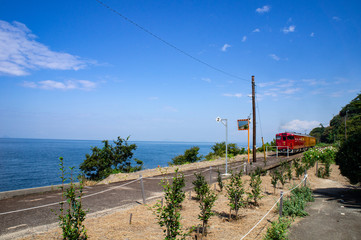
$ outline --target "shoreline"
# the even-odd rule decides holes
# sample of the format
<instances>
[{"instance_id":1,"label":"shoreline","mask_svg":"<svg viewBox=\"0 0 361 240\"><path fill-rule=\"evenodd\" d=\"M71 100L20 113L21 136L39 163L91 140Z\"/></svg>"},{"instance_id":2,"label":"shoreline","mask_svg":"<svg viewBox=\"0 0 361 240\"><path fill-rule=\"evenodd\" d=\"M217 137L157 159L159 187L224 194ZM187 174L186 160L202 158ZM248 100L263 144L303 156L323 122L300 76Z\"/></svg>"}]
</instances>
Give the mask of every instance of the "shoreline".
<instances>
[{"instance_id":1,"label":"shoreline","mask_svg":"<svg viewBox=\"0 0 361 240\"><path fill-rule=\"evenodd\" d=\"M220 158L210 161L203 161L181 165L162 167L157 167L157 168L141 170L136 172L128 173L124 173L112 174L105 179L101 181L97 182L86 180L84 185L89 186L107 184L123 181L138 179L141 173L143 178L150 177L159 176L174 173L177 168L181 172L189 170L207 167L220 166L225 164L225 158L218 157ZM14 197L55 191L60 191L61 184L57 185L54 185L38 187L13 190L0 192L0 200ZM247 161L249 155L243 154L228 159L228 163ZM257 153L257 157L263 157L263 153ZM70 184L64 184L65 188Z\"/></svg>"}]
</instances>

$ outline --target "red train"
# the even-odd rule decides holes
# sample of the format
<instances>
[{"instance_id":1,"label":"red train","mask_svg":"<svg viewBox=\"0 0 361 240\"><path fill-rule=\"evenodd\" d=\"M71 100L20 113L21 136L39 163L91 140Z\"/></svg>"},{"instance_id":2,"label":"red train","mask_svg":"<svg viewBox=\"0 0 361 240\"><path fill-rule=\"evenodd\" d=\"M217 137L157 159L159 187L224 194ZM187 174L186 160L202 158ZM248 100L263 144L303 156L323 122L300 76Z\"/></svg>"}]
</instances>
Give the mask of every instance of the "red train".
<instances>
[{"instance_id":1,"label":"red train","mask_svg":"<svg viewBox=\"0 0 361 240\"><path fill-rule=\"evenodd\" d=\"M308 135L296 133L286 132L284 133L280 133L276 134L276 145L279 151L281 152L285 152L289 151L289 153L294 153L304 151L315 146L316 144L316 138L313 137Z\"/></svg>"}]
</instances>

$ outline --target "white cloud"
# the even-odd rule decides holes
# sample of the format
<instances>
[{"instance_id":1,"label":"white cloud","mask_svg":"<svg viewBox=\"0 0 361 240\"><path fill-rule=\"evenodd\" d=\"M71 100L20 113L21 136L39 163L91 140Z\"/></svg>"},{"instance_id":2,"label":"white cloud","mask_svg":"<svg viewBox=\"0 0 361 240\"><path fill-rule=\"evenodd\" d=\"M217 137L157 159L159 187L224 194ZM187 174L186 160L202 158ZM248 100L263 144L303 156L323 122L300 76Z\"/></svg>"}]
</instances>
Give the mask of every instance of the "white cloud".
<instances>
[{"instance_id":1,"label":"white cloud","mask_svg":"<svg viewBox=\"0 0 361 240\"><path fill-rule=\"evenodd\" d=\"M52 51L46 46L35 40L36 36L27 28L25 24L18 22L9 23L5 21L0 20L0 74L3 74L17 76L29 75L29 70L42 68L46 69L63 70L78 70L86 67L90 61L86 61L77 56L66 53Z\"/></svg>"},{"instance_id":2,"label":"white cloud","mask_svg":"<svg viewBox=\"0 0 361 240\"><path fill-rule=\"evenodd\" d=\"M271 7L267 5L263 6L262 8L258 8L257 7L256 12L262 14L270 11Z\"/></svg>"},{"instance_id":3,"label":"white cloud","mask_svg":"<svg viewBox=\"0 0 361 240\"><path fill-rule=\"evenodd\" d=\"M284 90L283 89L282 93L289 95L299 91L302 89L298 88L289 88Z\"/></svg>"},{"instance_id":4,"label":"white cloud","mask_svg":"<svg viewBox=\"0 0 361 240\"><path fill-rule=\"evenodd\" d=\"M280 56L279 58L276 54L270 54L269 56L276 61L279 61L280 60Z\"/></svg>"},{"instance_id":5,"label":"white cloud","mask_svg":"<svg viewBox=\"0 0 361 240\"><path fill-rule=\"evenodd\" d=\"M243 42L245 42L247 40L247 36L243 36L242 41Z\"/></svg>"},{"instance_id":6,"label":"white cloud","mask_svg":"<svg viewBox=\"0 0 361 240\"><path fill-rule=\"evenodd\" d=\"M257 28L252 31L253 33L260 32L260 30L261 29Z\"/></svg>"},{"instance_id":7,"label":"white cloud","mask_svg":"<svg viewBox=\"0 0 361 240\"><path fill-rule=\"evenodd\" d=\"M228 44L224 44L224 46L220 49L224 52L228 50L226 49L232 46Z\"/></svg>"},{"instance_id":8,"label":"white cloud","mask_svg":"<svg viewBox=\"0 0 361 240\"><path fill-rule=\"evenodd\" d=\"M243 96L241 93L237 93L233 94L229 93L224 93L223 96L230 97L234 97L239 98Z\"/></svg>"},{"instance_id":9,"label":"white cloud","mask_svg":"<svg viewBox=\"0 0 361 240\"><path fill-rule=\"evenodd\" d=\"M302 132L309 131L316 127L320 125L320 122L316 121L307 121L295 119L285 124L280 126L280 129L283 130L289 131Z\"/></svg>"},{"instance_id":10,"label":"white cloud","mask_svg":"<svg viewBox=\"0 0 361 240\"><path fill-rule=\"evenodd\" d=\"M315 35L315 33L313 31L310 35L310 37L314 37Z\"/></svg>"},{"instance_id":11,"label":"white cloud","mask_svg":"<svg viewBox=\"0 0 361 240\"><path fill-rule=\"evenodd\" d=\"M46 81L32 82L27 81L23 82L22 86L28 88L34 88L48 90L72 90L76 89L83 90L91 90L95 88L96 87L96 83L86 80L70 80L62 82L58 81L48 80L44 80Z\"/></svg>"},{"instance_id":12,"label":"white cloud","mask_svg":"<svg viewBox=\"0 0 361 240\"><path fill-rule=\"evenodd\" d=\"M286 34L292 32L294 32L296 27L295 25L291 25L291 26L283 28L282 31Z\"/></svg>"}]
</instances>

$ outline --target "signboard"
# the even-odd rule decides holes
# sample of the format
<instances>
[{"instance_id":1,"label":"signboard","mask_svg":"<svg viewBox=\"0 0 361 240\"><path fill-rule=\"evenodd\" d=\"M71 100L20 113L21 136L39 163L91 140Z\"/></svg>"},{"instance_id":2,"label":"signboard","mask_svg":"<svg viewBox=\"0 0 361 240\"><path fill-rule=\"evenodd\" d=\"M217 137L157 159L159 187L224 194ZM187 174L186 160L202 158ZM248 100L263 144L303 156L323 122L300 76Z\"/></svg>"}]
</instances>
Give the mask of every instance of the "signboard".
<instances>
[{"instance_id":1,"label":"signboard","mask_svg":"<svg viewBox=\"0 0 361 240\"><path fill-rule=\"evenodd\" d=\"M239 119L238 121L237 119L238 130L250 130L248 129L249 127L249 119Z\"/></svg>"}]
</instances>

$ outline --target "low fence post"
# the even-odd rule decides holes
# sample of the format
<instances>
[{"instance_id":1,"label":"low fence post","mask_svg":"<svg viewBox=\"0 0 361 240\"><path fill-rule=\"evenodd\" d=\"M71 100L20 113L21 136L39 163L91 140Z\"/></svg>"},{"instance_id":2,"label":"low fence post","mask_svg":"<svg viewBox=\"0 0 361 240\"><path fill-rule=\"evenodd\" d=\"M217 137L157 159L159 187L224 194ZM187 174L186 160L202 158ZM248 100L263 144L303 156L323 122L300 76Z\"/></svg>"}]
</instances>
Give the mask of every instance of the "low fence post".
<instances>
[{"instance_id":1,"label":"low fence post","mask_svg":"<svg viewBox=\"0 0 361 240\"><path fill-rule=\"evenodd\" d=\"M142 192L143 204L146 204L145 196L144 187L143 181L142 174L139 175L140 180L141 190Z\"/></svg>"},{"instance_id":2,"label":"low fence post","mask_svg":"<svg viewBox=\"0 0 361 240\"><path fill-rule=\"evenodd\" d=\"M282 210L283 206L283 191L281 191L280 194L280 201L279 212L279 216L282 217L282 212L283 208Z\"/></svg>"}]
</instances>

